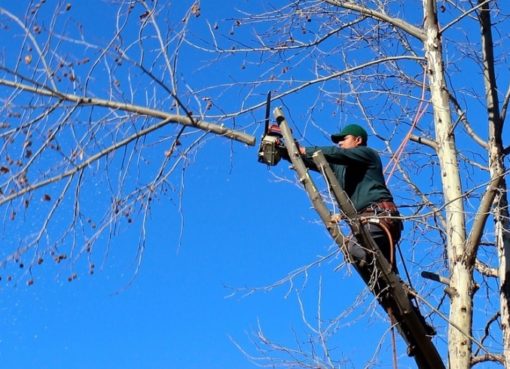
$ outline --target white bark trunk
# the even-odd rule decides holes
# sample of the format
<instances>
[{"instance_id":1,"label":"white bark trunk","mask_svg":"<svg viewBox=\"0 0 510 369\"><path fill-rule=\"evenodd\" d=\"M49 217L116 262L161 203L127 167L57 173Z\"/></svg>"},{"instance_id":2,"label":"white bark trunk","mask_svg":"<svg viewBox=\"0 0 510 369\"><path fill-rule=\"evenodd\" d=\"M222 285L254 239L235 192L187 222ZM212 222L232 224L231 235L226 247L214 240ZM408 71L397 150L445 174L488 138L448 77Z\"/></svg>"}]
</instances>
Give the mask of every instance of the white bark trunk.
<instances>
[{"instance_id":1,"label":"white bark trunk","mask_svg":"<svg viewBox=\"0 0 510 369\"><path fill-rule=\"evenodd\" d=\"M500 308L503 342L503 355L505 368L510 368L510 276L510 266L509 262L510 254L510 225L508 207L508 201L504 192L496 199L498 205L495 211L496 225L495 229L499 263L498 273L500 284ZM501 187L506 188L506 183L504 180Z\"/></svg>"},{"instance_id":2,"label":"white bark trunk","mask_svg":"<svg viewBox=\"0 0 510 369\"><path fill-rule=\"evenodd\" d=\"M428 76L432 103L434 110L435 133L438 146L437 152L441 168L441 173L446 213L447 227L447 250L450 272L450 286L454 292L451 297L450 320L453 324L449 328L448 336L449 346L449 363L451 369L470 369L472 342L455 327L459 327L465 333L471 333L472 321L472 266L466 264L464 258L466 236L465 227L461 185L455 142L452 126L451 113L444 75L441 41L436 13L436 2L432 0L424 0L426 38L425 43L426 58L428 63Z\"/></svg>"}]
</instances>

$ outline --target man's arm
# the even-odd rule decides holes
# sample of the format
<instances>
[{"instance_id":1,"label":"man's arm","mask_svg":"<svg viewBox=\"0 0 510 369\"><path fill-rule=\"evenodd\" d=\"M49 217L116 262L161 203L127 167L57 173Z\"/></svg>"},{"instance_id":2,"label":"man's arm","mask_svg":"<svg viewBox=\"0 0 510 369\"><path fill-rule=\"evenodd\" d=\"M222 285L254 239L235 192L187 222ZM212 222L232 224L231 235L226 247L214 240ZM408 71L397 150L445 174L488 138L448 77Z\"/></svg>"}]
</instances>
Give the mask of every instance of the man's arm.
<instances>
[{"instance_id":1,"label":"man's arm","mask_svg":"<svg viewBox=\"0 0 510 369\"><path fill-rule=\"evenodd\" d=\"M373 150L365 146L360 146L355 148L345 149L333 146L316 147L310 147L302 148L301 153L307 158L311 160L313 153L320 149L329 163L344 165L368 165L374 162L375 159Z\"/></svg>"},{"instance_id":2,"label":"man's arm","mask_svg":"<svg viewBox=\"0 0 510 369\"><path fill-rule=\"evenodd\" d=\"M314 171L319 171L316 165L312 159L311 156L306 155L306 150L307 148L300 146L296 143L298 145L298 149L302 157L302 159L306 167ZM281 158L287 161L291 162L290 157L287 150L285 146L282 146L278 148L280 155Z\"/></svg>"}]
</instances>

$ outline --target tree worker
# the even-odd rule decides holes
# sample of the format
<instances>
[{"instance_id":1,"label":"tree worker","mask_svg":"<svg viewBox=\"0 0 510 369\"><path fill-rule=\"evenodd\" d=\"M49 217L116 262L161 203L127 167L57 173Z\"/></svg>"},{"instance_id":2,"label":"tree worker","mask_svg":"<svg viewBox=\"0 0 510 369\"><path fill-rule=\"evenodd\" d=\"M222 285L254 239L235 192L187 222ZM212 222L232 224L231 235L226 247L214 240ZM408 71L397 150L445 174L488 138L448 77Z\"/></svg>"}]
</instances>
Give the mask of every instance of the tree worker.
<instances>
[{"instance_id":1,"label":"tree worker","mask_svg":"<svg viewBox=\"0 0 510 369\"><path fill-rule=\"evenodd\" d=\"M381 158L375 150L367 146L367 131L357 124L351 124L346 126L338 133L332 135L331 140L337 145L321 147L317 146L305 147L298 147L304 163L311 170L319 171L311 156L320 149L334 173L340 185L345 191L369 233L396 273L395 248L400 238L403 227L398 210L393 201L393 196L386 185L383 173ZM371 264L373 259L369 253L355 238L351 237L346 245L349 256L352 257L366 283L372 283L373 292L380 297L381 306L391 315L391 296L386 293L380 294L386 290L385 286L372 279L372 273L374 269ZM411 303L427 334L432 336L436 334L435 329L426 322L417 305ZM282 158L291 161L285 147L280 147L279 151ZM332 221L338 222L342 217L333 214Z\"/></svg>"},{"instance_id":2,"label":"tree worker","mask_svg":"<svg viewBox=\"0 0 510 369\"><path fill-rule=\"evenodd\" d=\"M299 147L305 165L312 170L318 171L312 159L313 152L321 150L340 184L347 194L361 218L366 220L366 226L372 237L383 254L396 270L395 256L394 249L401 236L402 225L397 208L393 201L393 197L385 183L380 156L375 150L367 146L367 131L357 124L349 124L343 128L341 132L332 135L331 140L337 145L322 147L313 146L309 147ZM352 237L347 244L348 253L358 264L370 261L364 248ZM339 215L331 217L333 221L339 221ZM283 153L282 157L289 160L288 154Z\"/></svg>"}]
</instances>

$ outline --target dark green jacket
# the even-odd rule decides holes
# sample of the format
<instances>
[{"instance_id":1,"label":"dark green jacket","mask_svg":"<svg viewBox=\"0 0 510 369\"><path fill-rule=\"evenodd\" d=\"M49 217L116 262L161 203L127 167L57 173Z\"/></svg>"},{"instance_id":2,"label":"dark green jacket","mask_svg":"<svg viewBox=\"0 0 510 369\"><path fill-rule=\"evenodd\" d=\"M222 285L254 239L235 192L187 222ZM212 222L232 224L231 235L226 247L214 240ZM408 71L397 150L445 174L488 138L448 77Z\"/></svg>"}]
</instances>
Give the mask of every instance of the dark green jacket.
<instances>
[{"instance_id":1,"label":"dark green jacket","mask_svg":"<svg viewBox=\"0 0 510 369\"><path fill-rule=\"evenodd\" d=\"M385 183L383 174L382 163L379 154L374 150L366 146L359 146L355 148L347 149L343 149L333 146L326 147L306 147L306 153L303 158L306 165L313 170L317 170L312 160L312 155L316 150L321 150L332 169L341 186L347 193L354 205L357 211L359 211L381 200L388 200L393 201L392 196Z\"/></svg>"}]
</instances>

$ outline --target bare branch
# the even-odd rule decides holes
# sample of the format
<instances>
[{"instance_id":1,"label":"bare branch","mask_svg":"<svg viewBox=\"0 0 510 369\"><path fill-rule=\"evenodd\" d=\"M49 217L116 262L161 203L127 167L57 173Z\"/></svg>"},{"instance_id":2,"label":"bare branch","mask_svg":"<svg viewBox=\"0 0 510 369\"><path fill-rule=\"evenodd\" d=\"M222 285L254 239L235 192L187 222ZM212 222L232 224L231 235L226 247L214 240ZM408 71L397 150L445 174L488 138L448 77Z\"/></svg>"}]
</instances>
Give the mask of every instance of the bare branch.
<instances>
[{"instance_id":1,"label":"bare branch","mask_svg":"<svg viewBox=\"0 0 510 369\"><path fill-rule=\"evenodd\" d=\"M43 66L47 77L51 84L52 88L56 89L55 81L53 79L51 70L47 63L45 56L38 43L33 33L28 29L25 26L21 20L3 7L0 7L0 13L10 18L24 31L34 47L35 48Z\"/></svg>"},{"instance_id":2,"label":"bare branch","mask_svg":"<svg viewBox=\"0 0 510 369\"><path fill-rule=\"evenodd\" d=\"M479 260L477 259L475 262L475 269L483 275L496 278L498 277L498 272L496 268L493 268L483 263Z\"/></svg>"},{"instance_id":3,"label":"bare branch","mask_svg":"<svg viewBox=\"0 0 510 369\"><path fill-rule=\"evenodd\" d=\"M425 40L425 34L423 30L408 23L400 19L392 17L384 13L373 10L350 1L332 0L324 0L324 2L340 7L358 12L367 16L386 22L395 26L399 28L413 36L422 41Z\"/></svg>"},{"instance_id":4,"label":"bare branch","mask_svg":"<svg viewBox=\"0 0 510 369\"><path fill-rule=\"evenodd\" d=\"M44 87L35 87L20 83L3 79L0 79L0 85L22 90L39 95L52 97L58 99L73 102L85 106L97 106L119 110L134 113L141 115L162 119L167 123L178 123L187 126L199 128L199 129L219 135L251 145L255 145L255 137L241 132L229 129L223 126L199 120L193 120L186 116L175 115L166 113L162 111L136 105L89 97L63 93Z\"/></svg>"},{"instance_id":5,"label":"bare branch","mask_svg":"<svg viewBox=\"0 0 510 369\"><path fill-rule=\"evenodd\" d=\"M465 129L469 136L478 144L483 148L487 148L488 146L487 142L480 137L473 129L472 126L468 120L466 115L458 101L453 94L450 94L450 99L452 103L455 108L461 122L462 122Z\"/></svg>"},{"instance_id":6,"label":"bare branch","mask_svg":"<svg viewBox=\"0 0 510 369\"><path fill-rule=\"evenodd\" d=\"M448 24L441 28L440 33L443 33L449 28L461 20L481 7L487 4L491 1L494 1L492 0L486 0L467 10L460 15L456 18L449 22Z\"/></svg>"},{"instance_id":7,"label":"bare branch","mask_svg":"<svg viewBox=\"0 0 510 369\"><path fill-rule=\"evenodd\" d=\"M0 197L0 206L27 193L31 192L44 187L50 184L55 183L61 180L74 175L80 172L93 163L122 147L127 145L135 140L163 127L171 122L169 118L140 131L125 139L114 144L113 144L106 149L91 156L86 160L76 165L71 169L63 173L31 185L29 185L14 193Z\"/></svg>"},{"instance_id":8,"label":"bare branch","mask_svg":"<svg viewBox=\"0 0 510 369\"><path fill-rule=\"evenodd\" d=\"M346 69L332 74L309 81L298 86L290 89L278 95L273 98L275 100L280 99L284 97L311 86L317 84L330 80L335 79L354 72L380 64L396 61L412 60L417 61L421 61L425 60L421 57L402 55L403 56L386 57L368 62L352 67ZM253 109L258 108L263 106L263 102L259 104L254 106L249 110Z\"/></svg>"},{"instance_id":9,"label":"bare branch","mask_svg":"<svg viewBox=\"0 0 510 369\"><path fill-rule=\"evenodd\" d=\"M474 366L481 363L488 362L496 362L502 364L504 364L505 360L504 356L495 354L487 353L488 354L480 355L476 356L471 359L471 364Z\"/></svg>"},{"instance_id":10,"label":"bare branch","mask_svg":"<svg viewBox=\"0 0 510 369\"><path fill-rule=\"evenodd\" d=\"M219 47L215 41L214 46L216 46L212 49L206 48L193 43L189 40L185 40L183 41L195 48L209 53L220 54L228 54L261 52L259 53L267 52L276 53L282 51L287 51L307 49L317 46L331 38L346 29L348 29L363 21L367 17L363 16L355 20L347 23L319 37L312 41L295 45L282 45L278 44L276 45L264 44L264 39L259 39L261 43L263 43L261 47L256 47L246 48L240 47L236 48L224 49Z\"/></svg>"},{"instance_id":11,"label":"bare branch","mask_svg":"<svg viewBox=\"0 0 510 369\"><path fill-rule=\"evenodd\" d=\"M510 101L510 86L509 86L506 93L504 98L503 101L500 115L502 123L504 123L507 114L508 108Z\"/></svg>"}]
</instances>

